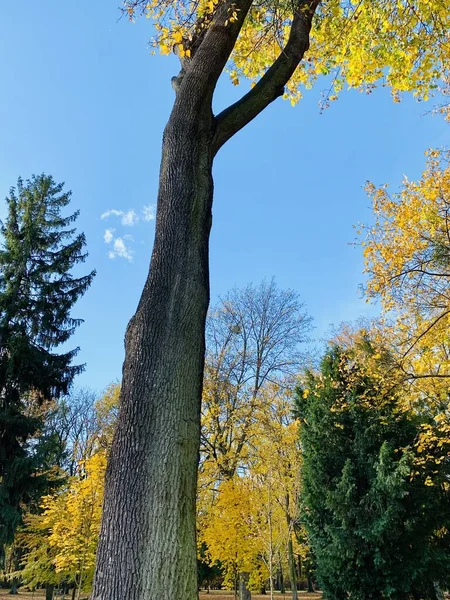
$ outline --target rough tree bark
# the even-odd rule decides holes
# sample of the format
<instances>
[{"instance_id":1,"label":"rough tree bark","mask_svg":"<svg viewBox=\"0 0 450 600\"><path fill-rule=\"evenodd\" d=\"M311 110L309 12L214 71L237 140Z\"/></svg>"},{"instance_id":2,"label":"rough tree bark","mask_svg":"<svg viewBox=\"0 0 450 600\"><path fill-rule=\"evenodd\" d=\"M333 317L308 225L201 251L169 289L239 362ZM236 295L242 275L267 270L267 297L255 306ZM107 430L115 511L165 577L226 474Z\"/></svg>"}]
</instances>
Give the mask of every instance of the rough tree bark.
<instances>
[{"instance_id":1,"label":"rough tree bark","mask_svg":"<svg viewBox=\"0 0 450 600\"><path fill-rule=\"evenodd\" d=\"M109 463L94 598L103 600L196 598L197 592L195 529L196 472L199 448L200 408L204 347L202 334L209 298L208 275L208 246L213 186L211 174L212 115L206 106L200 115L191 116L184 105L177 103L165 132L161 172L157 229L150 273L136 314L130 323L126 336L126 356L123 373L120 417Z\"/></svg>"},{"instance_id":2,"label":"rough tree bark","mask_svg":"<svg viewBox=\"0 0 450 600\"><path fill-rule=\"evenodd\" d=\"M252 0L228 1L219 6L210 25L191 58L184 61L182 71L175 81L176 99L164 136L159 186L155 240L149 274L135 315L130 322L126 334L120 411L107 471L103 516L92 600L194 600L197 596L195 525L195 503L200 431L200 408L204 355L204 329L209 296L208 249L213 191L212 168L214 155L223 144L278 96L307 48L311 19L318 2L298 2L309 9L296 12L288 44L272 68L255 88L237 103L215 118L212 112L212 99L214 88L232 50ZM238 9L236 20L226 25L232 5Z\"/></svg>"}]
</instances>

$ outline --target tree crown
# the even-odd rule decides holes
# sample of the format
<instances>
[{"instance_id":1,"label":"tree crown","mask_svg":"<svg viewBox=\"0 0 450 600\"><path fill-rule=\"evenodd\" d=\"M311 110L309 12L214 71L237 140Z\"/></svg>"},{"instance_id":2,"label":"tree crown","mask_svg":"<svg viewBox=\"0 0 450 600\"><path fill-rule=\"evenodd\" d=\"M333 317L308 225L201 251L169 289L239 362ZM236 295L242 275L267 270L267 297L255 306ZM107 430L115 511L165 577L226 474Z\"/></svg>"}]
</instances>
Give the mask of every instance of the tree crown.
<instances>
[{"instance_id":1,"label":"tree crown","mask_svg":"<svg viewBox=\"0 0 450 600\"><path fill-rule=\"evenodd\" d=\"M262 78L268 80L280 69L292 46L298 19L309 20L314 15L310 34L308 58L296 64L289 78L282 85L287 85L286 94L294 102L301 97L302 89L308 88L322 75L329 76L328 100L334 100L345 85L369 93L377 84L388 85L397 101L401 92L412 92L420 99L425 99L448 78L449 46L450 15L445 0L330 0L326 1L246 0L176 0L125 0L124 9L132 19L140 14L154 21L155 34L151 44L165 55L173 51L185 62L193 61L203 42L216 25L239 29L226 66L232 81L236 85L241 79L248 78L254 86Z\"/></svg>"}]
</instances>

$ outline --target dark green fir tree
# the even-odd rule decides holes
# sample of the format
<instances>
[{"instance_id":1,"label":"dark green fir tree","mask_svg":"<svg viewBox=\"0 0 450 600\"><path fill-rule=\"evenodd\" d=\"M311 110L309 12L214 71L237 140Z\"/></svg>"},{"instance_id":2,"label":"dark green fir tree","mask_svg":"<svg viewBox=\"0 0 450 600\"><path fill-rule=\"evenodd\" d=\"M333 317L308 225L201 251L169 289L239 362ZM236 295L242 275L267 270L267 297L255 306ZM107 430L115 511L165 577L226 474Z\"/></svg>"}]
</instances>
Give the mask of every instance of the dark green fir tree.
<instances>
[{"instance_id":1,"label":"dark green fir tree","mask_svg":"<svg viewBox=\"0 0 450 600\"><path fill-rule=\"evenodd\" d=\"M302 516L317 564L317 577L327 600L376 600L435 599L440 596L440 589L449 589L448 566L450 559L450 506L448 494L448 464L441 464L442 473L435 475L435 485L427 485L427 472L417 468L415 461L415 443L423 416L402 410L401 390L380 388L377 379L359 364L352 351L336 347L325 354L319 374L307 373L304 389L298 389L296 405L301 422L301 442L303 453L302 484Z\"/></svg>"},{"instance_id":2,"label":"dark green fir tree","mask_svg":"<svg viewBox=\"0 0 450 600\"><path fill-rule=\"evenodd\" d=\"M73 268L86 259L84 234L77 233L73 226L79 212L64 217L62 213L70 202L71 192L63 190L64 184L56 184L52 177L42 174L24 183L20 178L7 199L8 215L5 222L1 223L2 243L0 250L0 548L11 540L21 517L21 505L28 502L45 484L45 476L39 476L40 451L38 433L42 426L43 402L66 394L74 377L83 370L83 366L72 364L79 348L60 353L54 349L67 342L81 321L70 316L73 305L86 291L92 282L95 272L79 277L74 277Z\"/></svg>"}]
</instances>

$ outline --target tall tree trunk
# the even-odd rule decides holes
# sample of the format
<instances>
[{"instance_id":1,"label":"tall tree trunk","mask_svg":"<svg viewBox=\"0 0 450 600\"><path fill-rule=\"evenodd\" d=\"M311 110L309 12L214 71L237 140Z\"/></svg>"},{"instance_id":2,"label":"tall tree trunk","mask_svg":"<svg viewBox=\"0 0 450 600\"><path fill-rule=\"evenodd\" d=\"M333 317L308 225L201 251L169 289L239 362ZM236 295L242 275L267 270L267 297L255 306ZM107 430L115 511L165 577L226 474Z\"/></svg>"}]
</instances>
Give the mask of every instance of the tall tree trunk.
<instances>
[{"instance_id":1,"label":"tall tree trunk","mask_svg":"<svg viewBox=\"0 0 450 600\"><path fill-rule=\"evenodd\" d=\"M292 600L298 600L297 586L296 567L294 554L293 549L292 533L293 531L293 521L290 512L290 497L288 492L285 497L285 507L286 517L288 528L289 539L288 540L288 557L289 567L290 583L292 594Z\"/></svg>"},{"instance_id":2,"label":"tall tree trunk","mask_svg":"<svg viewBox=\"0 0 450 600\"><path fill-rule=\"evenodd\" d=\"M274 561L273 552L273 537L272 516L271 497L271 493L270 480L267 486L267 494L268 516L269 540L269 553L268 559L269 573L270 595L270 599L273 600L274 588L273 565Z\"/></svg>"},{"instance_id":3,"label":"tall tree trunk","mask_svg":"<svg viewBox=\"0 0 450 600\"><path fill-rule=\"evenodd\" d=\"M67 582L64 582L60 584L59 594L61 599L61 600L65 600L66 596L69 592L69 588Z\"/></svg>"},{"instance_id":4,"label":"tall tree trunk","mask_svg":"<svg viewBox=\"0 0 450 600\"><path fill-rule=\"evenodd\" d=\"M54 585L52 584L48 584L46 585L45 594L45 600L53 600L54 589Z\"/></svg>"},{"instance_id":5,"label":"tall tree trunk","mask_svg":"<svg viewBox=\"0 0 450 600\"><path fill-rule=\"evenodd\" d=\"M292 595L292 600L298 600L297 582L296 571L296 567L294 554L293 549L293 542L290 536L288 543L288 554L290 577L290 583Z\"/></svg>"},{"instance_id":6,"label":"tall tree trunk","mask_svg":"<svg viewBox=\"0 0 450 600\"><path fill-rule=\"evenodd\" d=\"M224 0L214 13L211 24L198 32L190 58L182 60L182 70L173 83L178 95L164 133L155 239L150 270L137 310L127 329L119 417L107 471L103 512L92 600L194 600L198 597L195 532L195 503L200 434L200 409L204 356L204 330L209 298L208 249L213 189L212 174L213 157L220 147L284 92L284 87L308 48L311 20L320 0L298 0L288 41L271 68L252 90L214 118L212 114L212 98L215 86L228 60L252 2L248 0Z\"/></svg>"},{"instance_id":7,"label":"tall tree trunk","mask_svg":"<svg viewBox=\"0 0 450 600\"><path fill-rule=\"evenodd\" d=\"M11 587L9 593L11 595L17 595L18 593L18 578L14 577L11 581Z\"/></svg>"},{"instance_id":8,"label":"tall tree trunk","mask_svg":"<svg viewBox=\"0 0 450 600\"><path fill-rule=\"evenodd\" d=\"M278 566L277 573L277 587L279 590L281 594L285 594L285 591L284 576L281 561L280 559Z\"/></svg>"},{"instance_id":9,"label":"tall tree trunk","mask_svg":"<svg viewBox=\"0 0 450 600\"><path fill-rule=\"evenodd\" d=\"M209 297L208 249L213 189L212 172L213 117L208 99L203 100L204 106L193 106L178 97L164 133L155 239L150 270L136 313L130 322L125 338L126 355L123 370L120 412L107 472L103 517L98 551L93 600L192 600L198 597L197 581L195 505L200 432L200 409L204 356L204 330Z\"/></svg>"},{"instance_id":10,"label":"tall tree trunk","mask_svg":"<svg viewBox=\"0 0 450 600\"><path fill-rule=\"evenodd\" d=\"M251 600L251 593L248 589L249 573L241 572L239 578L239 600Z\"/></svg>"},{"instance_id":11,"label":"tall tree trunk","mask_svg":"<svg viewBox=\"0 0 450 600\"><path fill-rule=\"evenodd\" d=\"M298 574L298 578L300 582L302 581L303 577L303 572L301 556L299 555L297 555ZM301 584L300 588L303 589L303 588Z\"/></svg>"}]
</instances>

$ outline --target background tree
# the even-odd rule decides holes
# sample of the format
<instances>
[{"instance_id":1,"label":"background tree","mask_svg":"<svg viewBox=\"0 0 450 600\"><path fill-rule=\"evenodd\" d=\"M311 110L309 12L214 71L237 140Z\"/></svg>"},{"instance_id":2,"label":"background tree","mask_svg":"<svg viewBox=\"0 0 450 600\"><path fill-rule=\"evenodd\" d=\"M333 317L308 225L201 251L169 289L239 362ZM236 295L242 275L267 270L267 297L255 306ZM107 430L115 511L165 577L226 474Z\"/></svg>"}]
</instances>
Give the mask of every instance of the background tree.
<instances>
[{"instance_id":1,"label":"background tree","mask_svg":"<svg viewBox=\"0 0 450 600\"><path fill-rule=\"evenodd\" d=\"M427 154L427 166L420 179L415 181L404 180L400 193L389 194L387 186L377 187L369 183L366 188L372 200L375 222L373 226L364 226L360 229L366 236L364 242L365 269L369 276L365 292L368 298L381 300L384 314L391 319L378 333L389 347L399 375L410 384L408 399L416 410L426 410L434 420L426 425L421 434L419 447L424 455L426 447L438 462L444 461L450 448L450 416L448 398L448 384L450 376L450 229L449 225L450 207L450 155L449 151L429 150Z\"/></svg>"},{"instance_id":2,"label":"background tree","mask_svg":"<svg viewBox=\"0 0 450 600\"><path fill-rule=\"evenodd\" d=\"M63 191L63 184L56 184L51 176L39 175L24 183L20 178L16 189L12 188L7 199L8 215L1 229L3 241L0 251L0 525L0 546L12 539L13 532L20 521L19 503L26 499L32 489L43 483L43 477L36 477L36 453L28 440L39 428L42 421L41 403L66 393L75 375L84 368L72 364L78 348L58 355L53 349L69 339L82 320L70 317L70 311L79 297L83 295L91 283L96 272L80 277L73 277L72 268L86 259L84 234L75 234L75 229L70 227L78 217L78 211L65 218L60 212L69 204L71 193Z\"/></svg>"},{"instance_id":3,"label":"background tree","mask_svg":"<svg viewBox=\"0 0 450 600\"><path fill-rule=\"evenodd\" d=\"M44 416L44 424L42 430L38 433L37 442L41 444L43 439L48 439L48 445L53 444L54 450L53 465L58 467L70 476L75 474L79 461L90 454L89 446L95 441L95 434L98 430L97 416L95 408L96 396L91 390L82 388L72 388L69 394L54 399L50 402Z\"/></svg>"},{"instance_id":4,"label":"background tree","mask_svg":"<svg viewBox=\"0 0 450 600\"><path fill-rule=\"evenodd\" d=\"M211 565L205 554L206 548L206 544L200 544L198 562L198 576L199 588L206 587L208 594L211 586L219 590L223 583L223 571L220 562L216 562Z\"/></svg>"},{"instance_id":5,"label":"background tree","mask_svg":"<svg viewBox=\"0 0 450 600\"><path fill-rule=\"evenodd\" d=\"M21 560L11 577L18 576L30 588L45 586L47 591L47 600L52 600L55 585L74 585L74 596L90 589L92 583L101 516L106 459L111 445L118 405L119 386L112 384L96 402L86 390L77 391L72 405L66 397L62 406L62 417L58 422L62 431L61 437L69 441L65 453L72 453L64 462L66 478L63 485L54 492L40 499L39 509L24 515L24 526L17 535L16 544L21 549Z\"/></svg>"},{"instance_id":6,"label":"background tree","mask_svg":"<svg viewBox=\"0 0 450 600\"><path fill-rule=\"evenodd\" d=\"M390 195L386 186L376 188L371 182L366 187L372 202L375 221L374 226L362 226L367 238L363 241L366 272L370 275L365 292L368 298L380 298L385 312L396 311L397 317L395 327L398 331L399 363L406 376L412 380L444 377L449 375L449 359L445 351L448 346L448 336L450 308L448 298L450 269L450 235L449 222L450 200L450 152L432 150L427 153L427 167L419 181L408 181L405 177L402 192ZM438 362L436 353L440 353Z\"/></svg>"},{"instance_id":7,"label":"background tree","mask_svg":"<svg viewBox=\"0 0 450 600\"><path fill-rule=\"evenodd\" d=\"M103 444L103 440L110 442L111 435L108 431L108 426L103 427L103 421L107 419L108 409L114 395L113 385L110 392L95 403L95 395L87 389L72 389L70 394L44 403L41 408L41 428L30 438L29 443L33 449L34 465L42 484L28 491L27 502L21 502L22 519L28 526L29 540L35 535L35 546L39 540L43 546L42 550L34 546L33 552L39 557L33 562L32 569L43 574L42 566L47 567L49 575L53 574L48 580L41 579L48 587L47 594L50 599L54 585L63 580L55 576L54 565L48 563L46 551L47 541L44 535L46 528L40 528L39 516L42 512L42 496L67 489L68 479L76 474L84 476L84 461L99 445L101 436L103 447L107 448L109 444ZM13 543L6 550L5 573L7 579L11 580L11 594L15 591L22 578L21 566L28 547L22 544L23 537L20 533L15 535ZM35 534L29 526L33 523L36 527ZM27 561L29 571L31 562ZM31 587L37 584L29 583ZM98 412L95 405L99 406Z\"/></svg>"},{"instance_id":8,"label":"background tree","mask_svg":"<svg viewBox=\"0 0 450 600\"><path fill-rule=\"evenodd\" d=\"M51 495L45 496L41 502L41 513L27 515L24 530L20 533L19 540L25 552L22 562L23 568L17 573L26 584L31 587L45 586L51 588L55 585L64 582L75 587L75 598L79 598L82 590L88 591L92 583L100 524L103 494L104 477L106 466L106 452L102 449L98 449L82 463L82 475L70 478L66 487Z\"/></svg>"},{"instance_id":9,"label":"background tree","mask_svg":"<svg viewBox=\"0 0 450 600\"><path fill-rule=\"evenodd\" d=\"M270 439L266 438L258 443L258 456L247 476L249 477L253 491L253 510L256 516L255 520L256 536L260 559L266 568L268 575L270 599L273 599L276 582L276 573L280 577L281 590L284 594L284 583L283 570L289 538L289 525L286 520L285 509L285 498L283 482L280 481L280 474L277 470L281 465L275 465L275 453L271 454Z\"/></svg>"},{"instance_id":10,"label":"background tree","mask_svg":"<svg viewBox=\"0 0 450 600\"><path fill-rule=\"evenodd\" d=\"M245 450L240 457L238 467L232 478L221 477L217 470L218 478L211 480L211 472L205 464L199 479L199 538L213 565L216 560L227 569L226 585L235 586L236 569L240 568L239 594L241 598L248 596L248 589L259 591L268 582L272 595L276 584L275 579L282 579L281 575L288 564L291 587L296 595L296 571L294 549L298 550L294 538L299 487L300 455L298 440L297 422L292 417L292 399L283 386L267 383L259 390L257 403L254 408L253 420L245 446ZM239 554L234 553L234 547L239 547Z\"/></svg>"},{"instance_id":11,"label":"background tree","mask_svg":"<svg viewBox=\"0 0 450 600\"><path fill-rule=\"evenodd\" d=\"M297 517L300 492L301 451L298 438L298 421L293 418L293 401L291 392L273 383L266 392L271 398L270 407L259 413L257 419L260 431L255 434L253 458L251 469L265 489L267 512L271 519L270 527L275 523L278 530L278 553L280 566L287 561L292 599L297 600L297 575L294 549L297 550L296 535L300 524ZM273 541L273 534L268 541Z\"/></svg>"},{"instance_id":12,"label":"background tree","mask_svg":"<svg viewBox=\"0 0 450 600\"><path fill-rule=\"evenodd\" d=\"M231 479L239 466L245 462L244 455L249 447L248 440L253 435L252 428L264 412L263 403L269 411L273 394L260 392L270 383L278 383L287 388L293 384L293 379L310 358L302 347L308 340L308 336L312 328L312 319L307 314L298 294L292 290L279 290L273 279L269 283L263 282L258 286L249 285L241 290L232 290L208 315L206 333L207 350L202 411L201 449L203 468L216 469L215 477L221 479Z\"/></svg>"},{"instance_id":13,"label":"background tree","mask_svg":"<svg viewBox=\"0 0 450 600\"><path fill-rule=\"evenodd\" d=\"M446 468L441 469L440 482L430 486L426 471L417 469L414 458L414 445L421 420L403 411L398 393L385 394L375 371L369 372L355 358L355 354L335 347L323 359L320 374L307 374L304 387L298 391L298 409L301 420L301 441L303 453L302 486L303 516L317 563L317 575L324 593L330 598L341 598L349 594L357 599L380 598L434 598L439 585L448 586L447 567L450 549L448 531L449 508Z\"/></svg>"},{"instance_id":14,"label":"background tree","mask_svg":"<svg viewBox=\"0 0 450 600\"><path fill-rule=\"evenodd\" d=\"M156 598L197 598L195 523L196 484L200 434L200 409L204 354L204 328L209 299L208 247L213 195L212 165L218 150L288 88L295 97L298 82L308 86L321 74L331 74L336 92L346 82L354 88L369 91L380 80L395 92L412 91L424 99L440 81L448 63L449 14L443 0L412 1L366 0L354 4L349 0L297 0L292 3L228 0L188 2L168 0L126 0L125 7L131 18L143 12L156 20L156 43L165 53L175 50L181 61L181 72L172 80L177 96L164 134L155 237L150 271L136 312L127 329L119 421L108 470L102 530L93 599L102 600ZM255 81L254 87L238 101L217 115L212 112L215 85L228 64L235 82L241 74Z\"/></svg>"},{"instance_id":15,"label":"background tree","mask_svg":"<svg viewBox=\"0 0 450 600\"><path fill-rule=\"evenodd\" d=\"M114 433L117 423L119 409L120 387L119 383L111 383L106 389L102 395L95 403L95 420L96 426L95 437L96 443L109 452L111 448Z\"/></svg>"},{"instance_id":16,"label":"background tree","mask_svg":"<svg viewBox=\"0 0 450 600\"><path fill-rule=\"evenodd\" d=\"M254 489L249 478L243 477L237 477L232 480L222 482L217 491L217 497L207 516L202 522L201 540L206 544L206 552L211 564L220 563L224 571L224 585L229 588L237 590L239 585L245 581L244 589L239 591L239 597L249 595L247 590L250 574L257 569L260 562L258 558L260 547L255 511L257 504L257 500Z\"/></svg>"},{"instance_id":17,"label":"background tree","mask_svg":"<svg viewBox=\"0 0 450 600\"><path fill-rule=\"evenodd\" d=\"M278 387L288 388L293 385L294 377L309 358L301 346L308 341L308 335L312 328L311 321L297 293L291 290L279 290L273 279L258 286L249 285L241 290L232 290L208 315L206 331L207 353L202 402L201 454L199 486L203 511L208 490L214 494L209 499L210 504L215 501L214 491L221 481L231 481L239 468L248 467L253 458L252 439L264 435L260 426L261 419L267 424L266 413L273 416L276 410ZM243 583L249 579L249 573L242 574Z\"/></svg>"}]
</instances>

